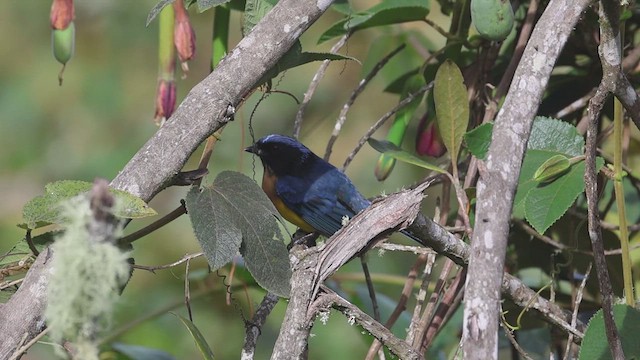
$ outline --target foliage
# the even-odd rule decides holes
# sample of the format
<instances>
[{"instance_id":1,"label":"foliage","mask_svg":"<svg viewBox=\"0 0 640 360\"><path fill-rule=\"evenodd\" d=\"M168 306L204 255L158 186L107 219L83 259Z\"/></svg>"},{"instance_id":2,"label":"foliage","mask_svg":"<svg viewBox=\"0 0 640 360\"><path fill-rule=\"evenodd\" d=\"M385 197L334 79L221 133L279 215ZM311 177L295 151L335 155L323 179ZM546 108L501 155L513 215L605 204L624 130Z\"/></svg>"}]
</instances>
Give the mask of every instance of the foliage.
<instances>
[{"instance_id":1,"label":"foliage","mask_svg":"<svg viewBox=\"0 0 640 360\"><path fill-rule=\"evenodd\" d=\"M246 266L260 285L273 293L286 297L289 293L290 270L288 253L276 221L277 211L262 190L249 178L241 174L232 172L222 172L215 180L210 187L206 187L200 191L194 187L187 195L186 202L196 237L199 241L212 270L216 270L230 262L239 251L243 254Z\"/></svg>"},{"instance_id":2,"label":"foliage","mask_svg":"<svg viewBox=\"0 0 640 360\"><path fill-rule=\"evenodd\" d=\"M632 359L640 357L640 344L634 336L638 332L640 323L640 311L627 305L618 304L613 307L613 315L615 320L615 324L622 341L622 345L627 359ZM603 316L601 308L589 321L589 325L585 334L583 346L581 346L579 360L601 360L612 359L607 339Z\"/></svg>"},{"instance_id":3,"label":"foliage","mask_svg":"<svg viewBox=\"0 0 640 360\"><path fill-rule=\"evenodd\" d=\"M453 1L439 0L439 14L426 0L380 0L364 4L338 0L329 11L329 22L314 27L254 85L267 85L262 96L247 95L243 107L255 106L248 121L250 133L290 132L292 116L276 95L263 103L269 93L297 92L314 77L310 63L328 60L343 68L338 76L329 79L307 108L302 141L317 147L330 127L347 147L360 138L378 152L361 151L348 173L364 194L396 188L433 173L456 190L452 197L448 186L432 188L423 213L431 219L435 202L445 229L471 231L475 220L475 182L483 173L491 143L494 118L514 76L508 69L523 43L518 38L528 15L533 25L544 9L525 16L531 4L525 1L512 10L510 2L489 0ZM183 196L196 239L207 263L194 256L168 267L185 264L185 284L175 279L179 271L146 284L137 270L123 297L137 292L145 305L119 318L125 329L101 343L120 356L133 359L182 358L191 346L192 357L231 357L238 352L246 310L250 315L266 290L284 297L291 292L289 259L275 207L250 177L222 169L235 168L247 171L240 158L245 119L229 124L215 151L214 181L209 186L196 184ZM597 49L598 15L589 9L562 53L540 105L528 142L513 203L508 270L544 296L550 287L558 297L555 302L570 310L578 281L588 262L584 173L585 144L582 124L586 107L575 108L602 79ZM146 134L130 142L128 150L103 150L113 170L102 174L103 162L90 156L85 174L69 174L58 170L78 165L40 143L55 135L27 132L0 131L17 139L36 137L27 151L5 138L12 157L1 165L19 170L24 153L55 154L55 166L42 167L48 177L73 178L113 175L153 129L103 121L123 117L115 110L129 105L128 94L145 93L157 85L159 103L169 110L162 115L168 120L179 98L229 51L228 43L248 34L278 2L274 0L158 0L147 16L148 34L154 27L154 19L167 5L189 8L199 41L208 41L212 16L216 19L212 63L193 59L191 78L181 82L175 74L175 53L166 52L160 77L168 82L155 84L155 73L146 78L135 92L121 86L128 77L106 72L96 82L90 75L84 88L69 80L59 92L72 95L37 116L44 119L55 113L59 122L74 118L74 130L89 122L96 132L59 140L63 149L76 141L89 147L98 146L102 137L123 138L120 132ZM115 294L131 272L125 261L129 254L103 244L88 244L80 213L87 214L87 206L77 203L90 188L91 182L63 180L45 185L45 193L25 203L21 228L29 232L0 258L0 302L6 302L20 285L9 283L21 277L34 260L32 250L41 251L52 243L57 254L50 307L47 312L54 338L82 342L109 323ZM444 260L439 260L432 273L425 274L420 295L437 300L431 310L439 312L450 306L445 329L434 325L424 343L429 357L449 357L458 346L462 321L459 304L443 296L462 291L447 287L454 274L442 272ZM67 77L84 68L94 45L85 37L105 31L87 23L86 7L66 30L54 29L51 40L55 59L72 67ZM618 247L616 226L626 224L617 217L626 205L611 206L614 198L608 166L612 145L606 119L599 129L600 157L595 161L603 195L600 206L608 251ZM373 277L384 322L400 302L398 298L412 255L395 253L375 260ZM313 358L338 358L339 347L348 359L372 340L370 335L340 327L344 317L331 324L314 328L320 335L309 347ZM325 126L354 85L354 75L379 66L380 56L402 43L407 47L385 66L374 83L362 95L365 111L354 106L347 125ZM613 178L623 187L629 221L638 222L638 214L638 137L636 131L626 132L628 174L617 170ZM181 296L183 287L201 290L197 295L186 293L171 310L186 302L190 313L194 297L205 304L195 312L195 320L175 314L188 331L149 316L140 330L126 330L140 314L166 306L162 299ZM185 253L188 244L175 240L175 230L154 231L152 244L140 244L134 257L161 263ZM353 261L325 285L368 312L369 296ZM144 73L154 50L150 37L122 51L109 50L107 68L121 63ZM144 201L123 191L111 190L120 205L113 213L139 227L148 225L141 219L157 214ZM607 344L600 313L593 317L581 346L581 358L608 358ZM31 92L40 85L19 85L0 95L0 106L39 114L38 106L30 106ZM525 316L522 328L537 330L517 338L538 341L538 354L554 351L551 330L540 325L541 315ZM634 309L620 305L613 309L628 357L637 356L629 327L639 315ZM442 141L449 154L446 163L416 154L407 143L414 138L419 141ZM416 98L387 118L394 118L392 125L373 124L372 114L385 113L389 102L402 103L411 93L433 81L434 90ZM135 19L135 26L108 29L122 33L116 42L123 49L133 34L142 32L143 12L133 3L125 13ZM637 47L638 13L633 6L622 13L627 21L624 47ZM310 43L321 43L355 35L341 53L305 49ZM391 331L401 338L416 321L405 310ZM614 290L621 296L618 256L608 256ZM584 306L601 306L593 280L586 286ZM72 99L88 97L100 107L70 111ZM159 351L163 340L189 336L187 345ZM275 324L262 328L264 340L274 338L282 309L271 316ZM419 136L436 122L441 138ZM139 105L151 99L135 99L135 111L124 118L140 118ZM637 58L628 75L637 90ZM101 121L84 121L83 113L104 117ZM368 183L372 172L386 184ZM204 314L214 314L215 321L198 321ZM606 106L603 118L613 119L613 112ZM111 87L117 95L105 96L103 90ZM416 167L394 166L396 159ZM173 51L173 40L160 45ZM7 125L16 123L12 116L5 116ZM439 277L442 288L429 285ZM179 238L191 238L182 227ZM631 232L631 243L637 242L637 235ZM69 201L77 205L73 212L68 207ZM413 299L412 288L404 297ZM69 158L82 151L69 151ZM202 50L197 57L208 58ZM382 125L383 130L371 136Z\"/></svg>"}]
</instances>

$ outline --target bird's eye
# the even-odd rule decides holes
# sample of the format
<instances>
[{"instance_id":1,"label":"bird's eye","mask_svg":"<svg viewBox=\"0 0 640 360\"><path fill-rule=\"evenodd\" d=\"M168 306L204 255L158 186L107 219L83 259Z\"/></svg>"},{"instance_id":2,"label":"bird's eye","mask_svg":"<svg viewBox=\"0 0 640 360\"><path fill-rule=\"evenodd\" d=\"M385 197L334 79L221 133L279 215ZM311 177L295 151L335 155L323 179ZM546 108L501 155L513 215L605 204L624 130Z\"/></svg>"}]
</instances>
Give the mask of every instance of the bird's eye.
<instances>
[{"instance_id":1,"label":"bird's eye","mask_svg":"<svg viewBox=\"0 0 640 360\"><path fill-rule=\"evenodd\" d=\"M272 146L272 149L275 151L279 150L279 145L276 144Z\"/></svg>"}]
</instances>

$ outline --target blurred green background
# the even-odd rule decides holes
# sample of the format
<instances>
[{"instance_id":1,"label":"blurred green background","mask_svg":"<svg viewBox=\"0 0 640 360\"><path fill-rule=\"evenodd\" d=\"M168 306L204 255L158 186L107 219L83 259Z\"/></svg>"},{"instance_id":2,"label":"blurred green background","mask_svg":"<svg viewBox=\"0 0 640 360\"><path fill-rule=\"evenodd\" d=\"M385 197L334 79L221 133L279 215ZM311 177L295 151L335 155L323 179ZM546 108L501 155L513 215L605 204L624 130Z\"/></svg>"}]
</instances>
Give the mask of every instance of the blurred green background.
<instances>
[{"instance_id":1,"label":"blurred green background","mask_svg":"<svg viewBox=\"0 0 640 360\"><path fill-rule=\"evenodd\" d=\"M41 1L4 1L0 19L0 32L3 36L0 53L0 143L3 147L0 160L0 254L8 251L25 233L14 225L21 222L21 208L28 200L42 193L45 184L56 180L71 179L90 181L97 177L112 179L143 144L157 129L153 122L157 72L157 20L145 27L147 13L157 1L151 0L125 2L76 0L76 51L64 74L64 84L59 87L57 77L60 67L51 54L49 17L50 3ZM120 300L111 329L117 329L160 310L164 314L134 326L117 337L116 341L162 349L181 359L197 359L199 355L189 334L177 318L162 311L174 305L172 310L183 315L184 265L155 273L136 270ZM316 152L322 154L340 109L366 70L398 44L396 35L411 29L424 31L425 25L407 24L357 33L341 53L370 62L333 62L306 114L301 140ZM241 150L250 143L249 123L258 137L271 133L291 134L297 105L288 95L272 94L259 104L252 120L250 116L260 96L258 92L238 111L235 121L227 126L211 160L209 181L223 170L238 170L256 179L261 179L261 165ZM248 318L265 293L261 289L236 287L231 306L225 303L225 289L218 285L219 290L193 300L194 323L200 328L219 359L238 358L245 334L241 313ZM333 151L332 162L340 166L359 138L380 116L396 105L398 97L381 92L398 71L410 69L411 56L398 56L370 85L355 103ZM157 265L173 262L186 254L200 251L187 217L183 216L161 230L134 243L134 254L137 265ZM359 328L348 325L344 316L332 314L327 325L316 323L310 346L310 359L348 359L364 355L370 343ZM399 163L385 183L376 182L373 172L378 154L366 145L346 172L366 196L395 191L425 175L420 169ZM190 62L191 70L186 79L178 79L178 103L196 83L208 74L212 12L199 14L192 8L190 14L197 36L196 60ZM275 89L288 92L301 99L319 62L288 71L274 82ZM387 254L382 258L372 253L372 272L404 276L413 262L415 255ZM268 358L287 303L282 300L263 329L256 359ZM302 38L305 51L327 51L334 42L316 45L319 34L339 18L337 13L329 11ZM177 207L187 188L171 188L158 195L150 204L161 215ZM214 274L205 277L206 262L200 258L190 264L194 275L192 291L196 292L206 283L221 283L222 279ZM39 344L24 359L48 359L52 357L52 346ZM432 31L428 34L409 35L408 41L442 44L444 39ZM233 11L231 47L240 39L241 14ZM379 288L393 300L399 297L401 282ZM353 262L340 272L361 276L360 264ZM133 221L125 232L135 231L154 219ZM344 283L353 294L362 290L362 282ZM376 1L353 1L357 10L371 6ZM200 155L198 150L185 169L194 169ZM413 133L409 131L407 138L413 144ZM402 335L405 329L400 326L395 331ZM386 132L380 131L375 137L383 138Z\"/></svg>"}]
</instances>

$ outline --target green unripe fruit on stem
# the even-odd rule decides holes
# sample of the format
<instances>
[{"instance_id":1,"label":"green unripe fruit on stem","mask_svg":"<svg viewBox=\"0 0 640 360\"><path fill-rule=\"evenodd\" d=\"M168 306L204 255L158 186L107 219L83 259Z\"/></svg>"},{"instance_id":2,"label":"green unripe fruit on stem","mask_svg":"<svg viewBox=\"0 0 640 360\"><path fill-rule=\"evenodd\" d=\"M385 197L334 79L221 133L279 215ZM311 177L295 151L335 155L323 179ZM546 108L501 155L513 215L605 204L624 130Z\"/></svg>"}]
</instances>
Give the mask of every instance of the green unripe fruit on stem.
<instances>
[{"instance_id":1,"label":"green unripe fruit on stem","mask_svg":"<svg viewBox=\"0 0 640 360\"><path fill-rule=\"evenodd\" d=\"M509 0L471 0L470 8L472 20L479 34L486 39L496 41L502 41L507 37L513 28L514 24L514 14Z\"/></svg>"},{"instance_id":2,"label":"green unripe fruit on stem","mask_svg":"<svg viewBox=\"0 0 640 360\"><path fill-rule=\"evenodd\" d=\"M71 21L66 29L61 30L55 29L52 32L52 44L53 52L55 59L59 62L64 65L69 61L72 56L74 51L75 37L75 26L73 21Z\"/></svg>"}]
</instances>

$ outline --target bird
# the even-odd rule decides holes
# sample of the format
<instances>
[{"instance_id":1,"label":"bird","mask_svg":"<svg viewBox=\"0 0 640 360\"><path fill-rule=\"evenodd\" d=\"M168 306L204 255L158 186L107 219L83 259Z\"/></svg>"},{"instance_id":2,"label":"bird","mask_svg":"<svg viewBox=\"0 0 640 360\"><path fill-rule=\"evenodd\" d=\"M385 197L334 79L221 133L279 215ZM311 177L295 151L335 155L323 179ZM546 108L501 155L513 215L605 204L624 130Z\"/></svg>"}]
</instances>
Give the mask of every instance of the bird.
<instances>
[{"instance_id":1,"label":"bird","mask_svg":"<svg viewBox=\"0 0 640 360\"><path fill-rule=\"evenodd\" d=\"M263 165L264 170L262 182L262 189L283 217L307 233L317 232L325 236L329 237L339 230L347 220L353 218L356 214L370 206L371 202L360 193L350 179L340 170L314 153L304 145L294 138L277 134L271 134L261 138L244 150L259 157ZM403 234L422 244L422 240L403 229Z\"/></svg>"}]
</instances>

